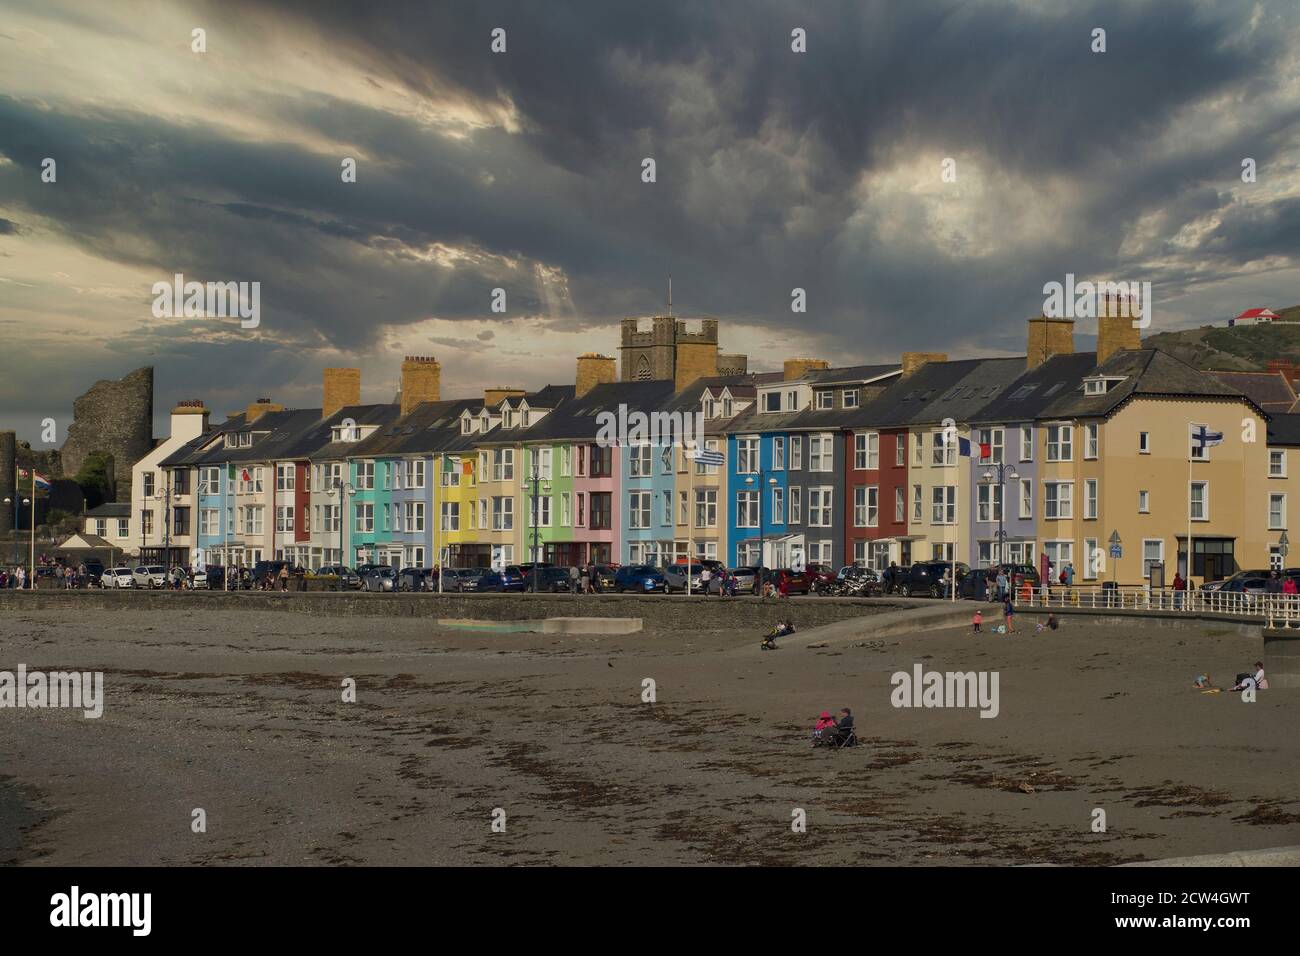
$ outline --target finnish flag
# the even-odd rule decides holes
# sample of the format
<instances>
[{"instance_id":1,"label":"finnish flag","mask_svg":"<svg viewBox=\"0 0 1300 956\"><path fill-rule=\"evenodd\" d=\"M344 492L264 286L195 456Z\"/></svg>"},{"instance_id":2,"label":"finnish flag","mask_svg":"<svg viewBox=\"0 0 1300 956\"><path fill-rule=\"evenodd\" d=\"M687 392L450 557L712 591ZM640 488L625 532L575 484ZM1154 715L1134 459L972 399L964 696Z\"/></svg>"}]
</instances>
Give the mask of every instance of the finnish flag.
<instances>
[{"instance_id":1,"label":"finnish flag","mask_svg":"<svg viewBox=\"0 0 1300 956\"><path fill-rule=\"evenodd\" d=\"M1200 450L1223 443L1224 433L1211 431L1204 425L1191 425L1190 430L1190 436L1194 447Z\"/></svg>"}]
</instances>

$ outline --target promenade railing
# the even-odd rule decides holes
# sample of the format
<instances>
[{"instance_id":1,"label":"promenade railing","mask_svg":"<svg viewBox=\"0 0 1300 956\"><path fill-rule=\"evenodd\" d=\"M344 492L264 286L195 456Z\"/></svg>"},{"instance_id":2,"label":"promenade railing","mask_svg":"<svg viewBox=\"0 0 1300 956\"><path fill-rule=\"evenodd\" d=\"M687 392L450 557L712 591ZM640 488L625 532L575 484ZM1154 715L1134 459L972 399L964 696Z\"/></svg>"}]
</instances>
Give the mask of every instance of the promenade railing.
<instances>
[{"instance_id":1,"label":"promenade railing","mask_svg":"<svg viewBox=\"0 0 1300 956\"><path fill-rule=\"evenodd\" d=\"M1153 589L1146 586L1057 585L1051 587L1020 588L1013 598L1017 608L1066 609L1076 608L1195 613L1217 613L1241 617L1257 618L1270 626L1300 627L1300 595L1200 590Z\"/></svg>"}]
</instances>

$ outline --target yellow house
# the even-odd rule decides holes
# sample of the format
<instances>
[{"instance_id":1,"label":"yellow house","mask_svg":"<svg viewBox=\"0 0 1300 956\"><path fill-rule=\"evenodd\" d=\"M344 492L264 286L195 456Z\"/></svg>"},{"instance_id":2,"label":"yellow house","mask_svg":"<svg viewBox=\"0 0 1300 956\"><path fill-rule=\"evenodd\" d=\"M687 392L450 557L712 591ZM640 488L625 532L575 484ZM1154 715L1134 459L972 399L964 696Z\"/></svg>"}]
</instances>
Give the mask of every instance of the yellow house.
<instances>
[{"instance_id":1,"label":"yellow house","mask_svg":"<svg viewBox=\"0 0 1300 956\"><path fill-rule=\"evenodd\" d=\"M1058 571L1067 563L1074 565L1076 583L1112 579L1125 586L1150 582L1153 564L1162 566L1164 583L1168 587L1177 571L1187 575L1187 541L1191 539L1193 583L1225 577L1241 569L1267 567L1271 542L1268 509L1269 457L1266 416L1254 402L1239 391L1159 350L1138 348L1115 351L1082 381L1082 388L1050 404L1039 417L1037 454L1041 463L1037 504L1040 548ZM1116 562L1108 554L1112 532L1118 534L1123 554Z\"/></svg>"}]
</instances>

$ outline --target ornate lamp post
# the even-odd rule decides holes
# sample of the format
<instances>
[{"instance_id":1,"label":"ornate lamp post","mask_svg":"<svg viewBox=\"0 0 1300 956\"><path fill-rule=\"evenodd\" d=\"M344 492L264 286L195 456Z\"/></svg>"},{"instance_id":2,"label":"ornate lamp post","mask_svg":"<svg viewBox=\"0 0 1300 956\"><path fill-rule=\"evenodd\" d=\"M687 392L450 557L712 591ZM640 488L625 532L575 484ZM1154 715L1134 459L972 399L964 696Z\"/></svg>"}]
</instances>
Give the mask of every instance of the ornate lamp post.
<instances>
[{"instance_id":1,"label":"ornate lamp post","mask_svg":"<svg viewBox=\"0 0 1300 956\"><path fill-rule=\"evenodd\" d=\"M763 514L762 492L764 483L762 478L768 473L760 468L758 472L758 480L752 475L745 477L745 483L752 488L757 485L759 497L758 502L758 509L760 522L758 584L760 597L765 597L765 559L764 555L765 533L765 524ZM773 488L777 483L775 477L768 477L766 485Z\"/></svg>"},{"instance_id":2,"label":"ornate lamp post","mask_svg":"<svg viewBox=\"0 0 1300 956\"><path fill-rule=\"evenodd\" d=\"M1016 481L1019 477L1013 466L1002 463L996 463L983 473L982 482L987 486L999 488L998 515L998 529L996 533L997 549L996 548L995 567L1005 563L1005 545L1006 533L1004 523L1007 497L1005 491L1006 480Z\"/></svg>"}]
</instances>

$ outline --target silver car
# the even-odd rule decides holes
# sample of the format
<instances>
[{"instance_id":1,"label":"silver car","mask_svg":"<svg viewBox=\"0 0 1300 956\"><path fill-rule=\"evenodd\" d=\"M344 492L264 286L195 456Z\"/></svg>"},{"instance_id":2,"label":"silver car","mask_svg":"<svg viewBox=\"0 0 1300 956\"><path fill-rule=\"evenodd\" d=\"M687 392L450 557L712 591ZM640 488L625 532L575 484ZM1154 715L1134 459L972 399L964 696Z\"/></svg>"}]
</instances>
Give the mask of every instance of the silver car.
<instances>
[{"instance_id":1,"label":"silver car","mask_svg":"<svg viewBox=\"0 0 1300 956\"><path fill-rule=\"evenodd\" d=\"M101 588L129 589L134 587L134 578L132 570L127 567L115 567L104 571L100 579Z\"/></svg>"},{"instance_id":2,"label":"silver car","mask_svg":"<svg viewBox=\"0 0 1300 956\"><path fill-rule=\"evenodd\" d=\"M362 580L362 589L368 592L392 592L396 590L397 577L393 568L389 566L380 566L367 571Z\"/></svg>"},{"instance_id":3,"label":"silver car","mask_svg":"<svg viewBox=\"0 0 1300 956\"><path fill-rule=\"evenodd\" d=\"M667 590L671 592L676 591L686 593L688 586L688 576L687 564L676 564L662 569L667 583ZM701 564L691 564L689 568L689 587L692 592L701 592L701 582L700 578L703 568ZM717 586L711 584L711 588Z\"/></svg>"},{"instance_id":4,"label":"silver car","mask_svg":"<svg viewBox=\"0 0 1300 956\"><path fill-rule=\"evenodd\" d=\"M164 588L166 584L166 569L162 566L154 565L152 566L137 566L132 573L134 586L141 588Z\"/></svg>"}]
</instances>

